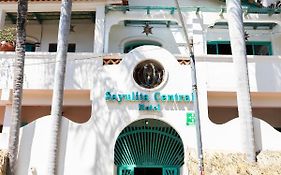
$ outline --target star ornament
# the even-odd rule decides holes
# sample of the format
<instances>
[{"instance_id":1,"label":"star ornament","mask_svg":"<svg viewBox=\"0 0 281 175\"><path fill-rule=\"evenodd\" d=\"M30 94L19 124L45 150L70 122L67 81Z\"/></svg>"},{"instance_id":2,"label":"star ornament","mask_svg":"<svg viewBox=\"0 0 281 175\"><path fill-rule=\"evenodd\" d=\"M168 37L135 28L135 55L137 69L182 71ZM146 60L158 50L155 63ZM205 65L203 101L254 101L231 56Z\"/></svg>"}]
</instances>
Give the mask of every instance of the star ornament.
<instances>
[{"instance_id":1,"label":"star ornament","mask_svg":"<svg viewBox=\"0 0 281 175\"><path fill-rule=\"evenodd\" d=\"M147 37L149 34L152 34L152 28L154 28L148 25L150 24L146 24L143 28L143 32L141 32L146 34Z\"/></svg>"},{"instance_id":2,"label":"star ornament","mask_svg":"<svg viewBox=\"0 0 281 175\"><path fill-rule=\"evenodd\" d=\"M70 25L70 32L75 32L75 30L74 29L75 25Z\"/></svg>"}]
</instances>

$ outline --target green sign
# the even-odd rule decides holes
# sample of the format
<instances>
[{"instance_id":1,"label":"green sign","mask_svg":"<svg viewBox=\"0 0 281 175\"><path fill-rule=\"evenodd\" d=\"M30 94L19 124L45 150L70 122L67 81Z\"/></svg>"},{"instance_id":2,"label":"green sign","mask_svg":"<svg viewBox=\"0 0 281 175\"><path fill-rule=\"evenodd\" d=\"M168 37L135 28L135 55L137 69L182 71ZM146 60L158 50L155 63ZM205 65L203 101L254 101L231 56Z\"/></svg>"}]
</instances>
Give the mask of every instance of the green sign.
<instances>
[{"instance_id":1,"label":"green sign","mask_svg":"<svg viewBox=\"0 0 281 175\"><path fill-rule=\"evenodd\" d=\"M186 124L187 126L191 126L195 125L196 120L195 113L192 111L188 112L186 114Z\"/></svg>"}]
</instances>

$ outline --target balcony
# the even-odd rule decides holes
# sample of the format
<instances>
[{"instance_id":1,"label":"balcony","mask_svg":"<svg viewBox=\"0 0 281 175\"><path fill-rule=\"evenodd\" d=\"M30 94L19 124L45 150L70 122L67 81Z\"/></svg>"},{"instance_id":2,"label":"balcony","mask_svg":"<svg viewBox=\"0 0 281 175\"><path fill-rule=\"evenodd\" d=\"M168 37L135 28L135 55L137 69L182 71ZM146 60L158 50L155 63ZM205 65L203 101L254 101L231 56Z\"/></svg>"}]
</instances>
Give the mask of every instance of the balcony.
<instances>
[{"instance_id":1,"label":"balcony","mask_svg":"<svg viewBox=\"0 0 281 175\"><path fill-rule=\"evenodd\" d=\"M92 77L99 67L106 65L118 64L122 60L123 54L111 54L99 55L91 53L68 53L65 88L70 90L73 89L90 89L94 81ZM232 58L230 55L202 55L196 57L197 66L198 82L207 84L207 91L224 91L228 92L235 91L236 87L235 80L235 72L233 67ZM281 86L281 56L248 56L248 64L250 81L251 91L256 92L280 92ZM55 53L43 52L28 53L26 55L24 79L24 89L52 89L53 85L54 72L55 68ZM6 53L2 52L0 55L0 62L1 66L0 71L0 89L12 89L13 65L12 60L15 56L14 52ZM183 65L189 65L189 61L188 57L181 55L175 55L179 63Z\"/></svg>"},{"instance_id":2,"label":"balcony","mask_svg":"<svg viewBox=\"0 0 281 175\"><path fill-rule=\"evenodd\" d=\"M207 83L207 91L220 91L231 92L236 91L236 77L231 55L209 55L207 56L199 56L196 58L197 62L198 79ZM281 86L281 56L254 56L250 55L252 56L247 56L248 62L248 69L250 85L251 92L280 92Z\"/></svg>"}]
</instances>

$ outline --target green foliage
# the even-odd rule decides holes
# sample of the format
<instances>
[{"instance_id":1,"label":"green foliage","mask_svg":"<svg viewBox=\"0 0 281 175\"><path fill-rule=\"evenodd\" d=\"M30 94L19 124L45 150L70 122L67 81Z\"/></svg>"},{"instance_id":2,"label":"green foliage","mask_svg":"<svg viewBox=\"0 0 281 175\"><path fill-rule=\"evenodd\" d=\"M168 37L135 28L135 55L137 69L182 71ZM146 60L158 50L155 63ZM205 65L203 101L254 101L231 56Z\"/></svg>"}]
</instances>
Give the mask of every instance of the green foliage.
<instances>
[{"instance_id":1,"label":"green foliage","mask_svg":"<svg viewBox=\"0 0 281 175\"><path fill-rule=\"evenodd\" d=\"M0 42L3 41L14 43L16 39L16 28L14 27L7 27L1 30L0 31Z\"/></svg>"}]
</instances>

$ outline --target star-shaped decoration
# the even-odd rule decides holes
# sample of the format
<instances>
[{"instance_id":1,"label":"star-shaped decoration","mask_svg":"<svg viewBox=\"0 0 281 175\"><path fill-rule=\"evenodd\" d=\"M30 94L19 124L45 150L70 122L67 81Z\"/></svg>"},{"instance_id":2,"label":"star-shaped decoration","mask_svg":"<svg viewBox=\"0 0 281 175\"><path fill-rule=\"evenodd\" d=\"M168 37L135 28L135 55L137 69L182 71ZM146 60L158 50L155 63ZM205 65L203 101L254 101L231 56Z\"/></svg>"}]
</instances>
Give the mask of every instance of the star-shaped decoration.
<instances>
[{"instance_id":1,"label":"star-shaped decoration","mask_svg":"<svg viewBox=\"0 0 281 175\"><path fill-rule=\"evenodd\" d=\"M148 25L150 24L146 24L143 28L143 32L141 32L146 34L147 37L149 34L152 34L152 28L154 28Z\"/></svg>"},{"instance_id":2,"label":"star-shaped decoration","mask_svg":"<svg viewBox=\"0 0 281 175\"><path fill-rule=\"evenodd\" d=\"M70 25L70 32L75 32L75 30L74 29L75 25Z\"/></svg>"},{"instance_id":3,"label":"star-shaped decoration","mask_svg":"<svg viewBox=\"0 0 281 175\"><path fill-rule=\"evenodd\" d=\"M250 36L247 32L248 31L244 31L244 37L247 42Z\"/></svg>"}]
</instances>

